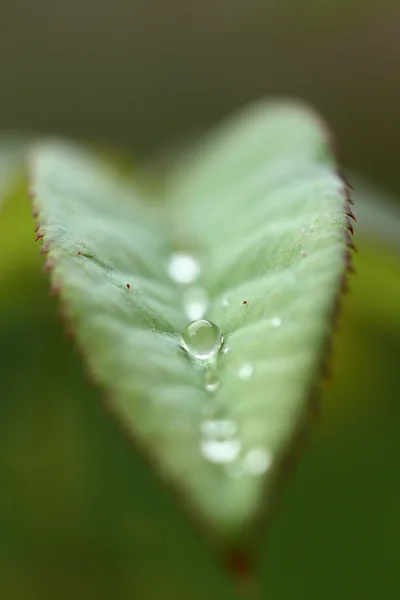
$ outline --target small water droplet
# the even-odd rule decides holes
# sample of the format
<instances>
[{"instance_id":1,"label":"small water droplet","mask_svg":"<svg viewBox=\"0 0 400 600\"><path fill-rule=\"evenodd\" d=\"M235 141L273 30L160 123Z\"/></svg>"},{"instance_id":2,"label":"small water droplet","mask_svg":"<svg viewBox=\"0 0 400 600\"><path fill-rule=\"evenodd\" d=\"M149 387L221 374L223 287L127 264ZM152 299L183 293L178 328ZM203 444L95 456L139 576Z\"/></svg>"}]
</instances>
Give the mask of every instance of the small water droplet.
<instances>
[{"instance_id":1,"label":"small water droplet","mask_svg":"<svg viewBox=\"0 0 400 600\"><path fill-rule=\"evenodd\" d=\"M307 252L303 250L301 252L301 256L304 257L306 257L307 256Z\"/></svg>"},{"instance_id":2,"label":"small water droplet","mask_svg":"<svg viewBox=\"0 0 400 600\"><path fill-rule=\"evenodd\" d=\"M184 253L176 252L171 255L168 264L168 273L171 278L178 283L183 284L189 284L197 280L200 274L200 266L197 260L191 255Z\"/></svg>"},{"instance_id":3,"label":"small water droplet","mask_svg":"<svg viewBox=\"0 0 400 600\"><path fill-rule=\"evenodd\" d=\"M271 319L271 323L273 327L277 327L281 326L282 322L282 319L278 317L275 317Z\"/></svg>"},{"instance_id":4,"label":"small water droplet","mask_svg":"<svg viewBox=\"0 0 400 600\"><path fill-rule=\"evenodd\" d=\"M209 371L206 371L205 378L205 387L206 391L210 392L214 392L218 389L220 385L220 381L215 374Z\"/></svg>"},{"instance_id":5,"label":"small water droplet","mask_svg":"<svg viewBox=\"0 0 400 600\"><path fill-rule=\"evenodd\" d=\"M239 378L245 380L249 379L253 374L254 370L252 366L248 362L241 367L240 368L238 372Z\"/></svg>"},{"instance_id":6,"label":"small water droplet","mask_svg":"<svg viewBox=\"0 0 400 600\"><path fill-rule=\"evenodd\" d=\"M235 461L239 456L241 448L241 444L239 440L234 438L232 439L219 441L217 440L211 440L207 439L200 442L200 449L202 456L211 462L218 464L226 464Z\"/></svg>"},{"instance_id":7,"label":"small water droplet","mask_svg":"<svg viewBox=\"0 0 400 600\"><path fill-rule=\"evenodd\" d=\"M259 448L254 448L247 453L243 461L243 466L245 473L250 475L257 476L261 475L267 471L270 467L272 463L272 454L266 449L261 447Z\"/></svg>"},{"instance_id":8,"label":"small water droplet","mask_svg":"<svg viewBox=\"0 0 400 600\"><path fill-rule=\"evenodd\" d=\"M193 320L191 321L202 319L204 316L207 309L208 303L208 298L206 293L204 289L200 287L191 287L185 291L183 299L185 313L188 319Z\"/></svg>"},{"instance_id":9,"label":"small water droplet","mask_svg":"<svg viewBox=\"0 0 400 600\"><path fill-rule=\"evenodd\" d=\"M230 347L227 346L223 348L223 353L226 354L230 351Z\"/></svg>"},{"instance_id":10,"label":"small water droplet","mask_svg":"<svg viewBox=\"0 0 400 600\"><path fill-rule=\"evenodd\" d=\"M181 346L191 355L196 358L203 360L214 358L220 349L223 342L223 337L218 326L211 322L203 319L191 322L182 332L181 337Z\"/></svg>"},{"instance_id":11,"label":"small water droplet","mask_svg":"<svg viewBox=\"0 0 400 600\"><path fill-rule=\"evenodd\" d=\"M224 296L221 300L221 305L226 308L227 307L229 306L229 302L227 298L225 297Z\"/></svg>"},{"instance_id":12,"label":"small water droplet","mask_svg":"<svg viewBox=\"0 0 400 600\"><path fill-rule=\"evenodd\" d=\"M209 438L226 438L233 437L237 430L237 426L233 421L220 419L221 420L216 419L214 420L207 420L202 423L200 429L203 436Z\"/></svg>"},{"instance_id":13,"label":"small water droplet","mask_svg":"<svg viewBox=\"0 0 400 600\"><path fill-rule=\"evenodd\" d=\"M220 382L219 380L216 380L212 381L206 381L205 383L205 387L206 391L210 392L214 392L215 391L219 388L220 384Z\"/></svg>"}]
</instances>

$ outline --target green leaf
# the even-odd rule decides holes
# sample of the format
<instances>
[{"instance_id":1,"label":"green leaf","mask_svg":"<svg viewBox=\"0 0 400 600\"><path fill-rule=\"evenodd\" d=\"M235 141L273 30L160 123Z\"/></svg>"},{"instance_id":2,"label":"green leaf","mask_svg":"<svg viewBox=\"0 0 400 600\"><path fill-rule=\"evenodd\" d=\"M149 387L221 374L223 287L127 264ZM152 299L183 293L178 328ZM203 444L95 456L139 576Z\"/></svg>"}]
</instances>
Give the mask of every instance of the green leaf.
<instances>
[{"instance_id":1,"label":"green leaf","mask_svg":"<svg viewBox=\"0 0 400 600\"><path fill-rule=\"evenodd\" d=\"M32 183L45 246L68 321L73 327L94 379L104 388L114 411L165 480L184 495L185 506L205 524L215 543L224 548L248 544L256 515L270 512L274 492L289 452L309 415L311 394L319 377L348 254L346 189L339 176L320 120L300 104L258 104L222 125L177 166L172 167L160 186L151 192L123 177L93 154L71 143L49 142L36 147L32 162ZM206 302L205 317L220 327L225 343L212 364L193 359L180 345L180 334L197 311L199 317ZM195 262L185 264L181 261L169 262L174 253L187 253ZM194 279L197 265L200 273L195 283L178 283L176 279ZM171 266L179 269L171 279Z\"/></svg>"}]
</instances>

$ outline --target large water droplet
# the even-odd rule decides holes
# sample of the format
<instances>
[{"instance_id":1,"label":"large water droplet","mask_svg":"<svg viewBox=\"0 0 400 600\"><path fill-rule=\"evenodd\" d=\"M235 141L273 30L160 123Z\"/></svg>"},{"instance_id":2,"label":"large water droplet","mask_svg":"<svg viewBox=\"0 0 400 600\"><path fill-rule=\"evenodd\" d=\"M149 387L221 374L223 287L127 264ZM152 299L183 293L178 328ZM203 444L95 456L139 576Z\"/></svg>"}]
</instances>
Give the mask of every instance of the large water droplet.
<instances>
[{"instance_id":1,"label":"large water droplet","mask_svg":"<svg viewBox=\"0 0 400 600\"><path fill-rule=\"evenodd\" d=\"M253 374L254 370L252 366L248 363L245 363L238 371L238 375L240 379L246 380L250 378Z\"/></svg>"},{"instance_id":2,"label":"large water droplet","mask_svg":"<svg viewBox=\"0 0 400 600\"><path fill-rule=\"evenodd\" d=\"M201 452L204 458L214 463L220 464L224 464L232 462L238 458L241 448L241 442L237 439L231 439L219 441L220 440L210 440L206 439L201 442L200 447Z\"/></svg>"},{"instance_id":3,"label":"large water droplet","mask_svg":"<svg viewBox=\"0 0 400 600\"><path fill-rule=\"evenodd\" d=\"M206 293L204 289L196 286L197 287L191 287L186 290L184 294L183 301L185 313L188 318L193 321L198 320L203 318L206 312L208 304L208 298Z\"/></svg>"},{"instance_id":4,"label":"large water droplet","mask_svg":"<svg viewBox=\"0 0 400 600\"><path fill-rule=\"evenodd\" d=\"M200 274L200 266L197 260L192 256L185 253L176 252L171 255L168 264L168 273L171 278L178 283L183 284L190 284L197 280Z\"/></svg>"},{"instance_id":5,"label":"large water droplet","mask_svg":"<svg viewBox=\"0 0 400 600\"><path fill-rule=\"evenodd\" d=\"M223 342L223 338L220 330L216 324L206 320L202 319L191 322L182 332L181 337L181 345L189 354L198 359L205 360L215 357L220 349Z\"/></svg>"},{"instance_id":6,"label":"large water droplet","mask_svg":"<svg viewBox=\"0 0 400 600\"><path fill-rule=\"evenodd\" d=\"M269 469L272 463L272 456L270 452L264 448L260 447L258 448L254 448L247 453L243 461L243 466L245 473L250 475L257 476L261 475Z\"/></svg>"}]
</instances>

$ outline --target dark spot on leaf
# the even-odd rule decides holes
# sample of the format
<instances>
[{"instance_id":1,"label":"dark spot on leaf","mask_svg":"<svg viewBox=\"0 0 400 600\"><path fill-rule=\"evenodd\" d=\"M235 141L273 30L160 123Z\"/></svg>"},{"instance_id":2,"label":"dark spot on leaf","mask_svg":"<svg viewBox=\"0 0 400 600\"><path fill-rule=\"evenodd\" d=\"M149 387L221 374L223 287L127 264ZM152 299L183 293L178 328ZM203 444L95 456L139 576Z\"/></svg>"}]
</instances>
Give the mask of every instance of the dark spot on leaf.
<instances>
[{"instance_id":1,"label":"dark spot on leaf","mask_svg":"<svg viewBox=\"0 0 400 600\"><path fill-rule=\"evenodd\" d=\"M131 289L131 285L128 283L126 283L126 287L129 291Z\"/></svg>"}]
</instances>

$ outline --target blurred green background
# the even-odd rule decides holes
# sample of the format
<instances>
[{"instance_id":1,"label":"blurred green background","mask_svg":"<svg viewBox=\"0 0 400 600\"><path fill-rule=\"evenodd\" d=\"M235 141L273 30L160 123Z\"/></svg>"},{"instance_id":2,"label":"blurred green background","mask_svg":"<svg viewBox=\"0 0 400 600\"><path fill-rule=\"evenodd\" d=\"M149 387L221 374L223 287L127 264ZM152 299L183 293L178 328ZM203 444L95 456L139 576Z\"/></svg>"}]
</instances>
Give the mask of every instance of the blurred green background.
<instances>
[{"instance_id":1,"label":"blurred green background","mask_svg":"<svg viewBox=\"0 0 400 600\"><path fill-rule=\"evenodd\" d=\"M312 103L332 124L348 166L400 196L398 157L400 89L400 5L399 1L347 0L269 0L152 0L70 0L66 2L15 0L0 7L0 130L67 134L130 150L143 158L191 136L242 103L264 94L301 96ZM80 360L62 330L35 244L30 208L20 190L0 212L0 598L7 600L100 599L232 599L237 594L196 531L133 450L103 408L101 397L86 380ZM400 597L400 474L400 261L392 239L378 238L365 226L361 197L355 268L336 339L331 382L325 383L320 413L306 451L292 477L266 538L259 566L262 599L350 600ZM376 195L375 204L384 217L385 208Z\"/></svg>"}]
</instances>

